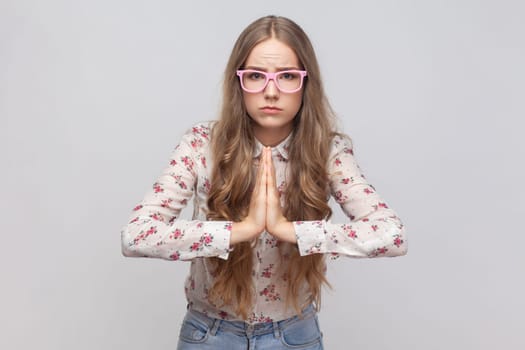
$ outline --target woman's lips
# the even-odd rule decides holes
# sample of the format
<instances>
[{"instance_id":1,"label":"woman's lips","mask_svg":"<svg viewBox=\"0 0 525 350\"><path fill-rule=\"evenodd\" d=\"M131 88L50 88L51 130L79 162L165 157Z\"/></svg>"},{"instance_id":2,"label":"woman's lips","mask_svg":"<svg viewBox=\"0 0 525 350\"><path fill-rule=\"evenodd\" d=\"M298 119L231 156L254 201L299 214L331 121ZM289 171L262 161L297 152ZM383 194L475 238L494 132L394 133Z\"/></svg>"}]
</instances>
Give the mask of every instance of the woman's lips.
<instances>
[{"instance_id":1,"label":"woman's lips","mask_svg":"<svg viewBox=\"0 0 525 350\"><path fill-rule=\"evenodd\" d=\"M261 108L261 111L266 114L277 114L283 110L277 107L271 106L266 106Z\"/></svg>"}]
</instances>

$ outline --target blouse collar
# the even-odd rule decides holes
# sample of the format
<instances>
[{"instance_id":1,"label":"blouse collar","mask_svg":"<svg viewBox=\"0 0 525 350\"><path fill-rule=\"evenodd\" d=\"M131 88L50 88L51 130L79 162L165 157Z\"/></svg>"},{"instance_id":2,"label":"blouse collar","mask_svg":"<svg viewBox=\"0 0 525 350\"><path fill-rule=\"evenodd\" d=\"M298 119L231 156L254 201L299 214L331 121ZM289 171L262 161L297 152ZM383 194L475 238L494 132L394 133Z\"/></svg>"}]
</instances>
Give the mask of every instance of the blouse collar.
<instances>
[{"instance_id":1,"label":"blouse collar","mask_svg":"<svg viewBox=\"0 0 525 350\"><path fill-rule=\"evenodd\" d=\"M282 141L277 145L272 147L271 148L272 152L272 156L277 156L279 153L284 159L288 160L288 155L289 145L291 141L292 135L293 132L289 132L291 133ZM264 147L260 141L256 138L254 138L255 140L255 147L253 155L254 159L260 156L262 152L263 147Z\"/></svg>"}]
</instances>

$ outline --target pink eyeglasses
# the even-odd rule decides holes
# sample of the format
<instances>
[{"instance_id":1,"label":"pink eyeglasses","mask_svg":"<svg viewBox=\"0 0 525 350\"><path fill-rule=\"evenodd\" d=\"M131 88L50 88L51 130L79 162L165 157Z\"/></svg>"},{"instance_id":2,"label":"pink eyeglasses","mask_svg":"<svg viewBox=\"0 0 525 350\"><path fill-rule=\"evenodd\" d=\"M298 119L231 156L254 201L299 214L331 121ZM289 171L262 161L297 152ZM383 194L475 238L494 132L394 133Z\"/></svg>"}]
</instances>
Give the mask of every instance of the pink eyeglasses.
<instances>
[{"instance_id":1,"label":"pink eyeglasses","mask_svg":"<svg viewBox=\"0 0 525 350\"><path fill-rule=\"evenodd\" d=\"M249 93L257 93L263 91L271 80L273 80L277 88L284 93L293 93L299 91L302 87L304 79L308 72L304 70L287 70L276 72L266 72L248 69L246 70L236 70L240 80L242 89Z\"/></svg>"}]
</instances>

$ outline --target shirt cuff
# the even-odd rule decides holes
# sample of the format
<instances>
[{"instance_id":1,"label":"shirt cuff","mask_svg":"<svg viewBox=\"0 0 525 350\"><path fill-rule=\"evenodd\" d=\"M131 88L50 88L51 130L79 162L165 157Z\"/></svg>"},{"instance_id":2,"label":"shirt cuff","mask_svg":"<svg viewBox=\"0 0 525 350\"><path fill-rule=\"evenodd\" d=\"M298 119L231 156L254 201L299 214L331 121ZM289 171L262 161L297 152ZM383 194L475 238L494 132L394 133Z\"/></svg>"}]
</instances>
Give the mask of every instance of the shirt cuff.
<instances>
[{"instance_id":1,"label":"shirt cuff","mask_svg":"<svg viewBox=\"0 0 525 350\"><path fill-rule=\"evenodd\" d=\"M327 253L327 243L324 225L325 221L322 221L297 221L293 222L296 235L299 252L301 256L309 255L319 253Z\"/></svg>"},{"instance_id":2,"label":"shirt cuff","mask_svg":"<svg viewBox=\"0 0 525 350\"><path fill-rule=\"evenodd\" d=\"M210 250L209 252L209 256L216 256L222 259L227 260L230 252L232 250L230 247L230 238L231 234L232 222L230 221L204 221L203 224L204 240L208 239L213 243L208 246Z\"/></svg>"}]
</instances>

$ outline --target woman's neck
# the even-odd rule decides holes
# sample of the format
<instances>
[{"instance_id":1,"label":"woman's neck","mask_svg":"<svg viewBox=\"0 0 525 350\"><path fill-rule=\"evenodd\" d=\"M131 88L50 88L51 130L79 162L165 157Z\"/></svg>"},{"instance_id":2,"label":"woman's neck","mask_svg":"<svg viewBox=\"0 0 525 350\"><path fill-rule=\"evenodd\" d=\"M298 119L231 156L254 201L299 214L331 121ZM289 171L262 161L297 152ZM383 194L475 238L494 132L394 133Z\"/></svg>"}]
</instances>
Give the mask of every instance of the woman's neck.
<instances>
[{"instance_id":1,"label":"woman's neck","mask_svg":"<svg viewBox=\"0 0 525 350\"><path fill-rule=\"evenodd\" d=\"M254 126L253 132L256 139L264 146L268 146L273 147L285 140L292 130L292 127L280 128L273 128L271 129Z\"/></svg>"}]
</instances>

